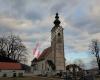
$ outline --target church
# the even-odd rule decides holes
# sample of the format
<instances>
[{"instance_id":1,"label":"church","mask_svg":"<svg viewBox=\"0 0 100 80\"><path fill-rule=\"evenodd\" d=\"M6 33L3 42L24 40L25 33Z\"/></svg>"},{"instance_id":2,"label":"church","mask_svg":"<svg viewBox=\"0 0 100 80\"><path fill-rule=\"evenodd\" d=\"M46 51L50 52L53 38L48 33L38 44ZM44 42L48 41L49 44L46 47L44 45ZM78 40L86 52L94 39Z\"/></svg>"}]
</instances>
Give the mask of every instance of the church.
<instances>
[{"instance_id":1,"label":"church","mask_svg":"<svg viewBox=\"0 0 100 80\"><path fill-rule=\"evenodd\" d=\"M54 25L52 29L51 30L51 46L45 49L44 50L41 55L40 55L38 59L34 58L31 63L31 71L35 74L50 74L62 72L65 72L65 63L64 48L64 37L63 30L64 30L62 26L59 24L62 22L60 22L58 13L57 12L55 17L54 24Z\"/></svg>"}]
</instances>

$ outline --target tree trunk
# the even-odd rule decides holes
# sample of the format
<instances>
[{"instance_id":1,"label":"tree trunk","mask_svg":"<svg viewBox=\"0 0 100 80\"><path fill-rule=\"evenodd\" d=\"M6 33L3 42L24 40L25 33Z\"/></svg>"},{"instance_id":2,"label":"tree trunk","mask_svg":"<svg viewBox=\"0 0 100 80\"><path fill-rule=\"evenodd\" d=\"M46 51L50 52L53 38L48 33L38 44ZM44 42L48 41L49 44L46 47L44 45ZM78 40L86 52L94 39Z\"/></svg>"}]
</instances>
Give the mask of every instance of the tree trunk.
<instances>
[{"instance_id":1,"label":"tree trunk","mask_svg":"<svg viewBox=\"0 0 100 80\"><path fill-rule=\"evenodd\" d=\"M97 64L98 64L99 73L100 75L100 59Z\"/></svg>"},{"instance_id":2,"label":"tree trunk","mask_svg":"<svg viewBox=\"0 0 100 80\"><path fill-rule=\"evenodd\" d=\"M99 75L100 73L100 59L98 64L99 70Z\"/></svg>"}]
</instances>

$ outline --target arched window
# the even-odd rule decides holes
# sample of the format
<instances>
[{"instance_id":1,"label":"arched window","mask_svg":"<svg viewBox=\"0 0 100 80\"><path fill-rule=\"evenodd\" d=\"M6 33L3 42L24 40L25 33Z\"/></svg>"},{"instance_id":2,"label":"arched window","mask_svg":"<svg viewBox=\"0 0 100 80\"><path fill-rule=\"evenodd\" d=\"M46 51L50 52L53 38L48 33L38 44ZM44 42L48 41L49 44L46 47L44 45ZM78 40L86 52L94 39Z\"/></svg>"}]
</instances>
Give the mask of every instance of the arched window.
<instances>
[{"instance_id":1,"label":"arched window","mask_svg":"<svg viewBox=\"0 0 100 80\"><path fill-rule=\"evenodd\" d=\"M58 33L58 37L59 36L62 34Z\"/></svg>"}]
</instances>

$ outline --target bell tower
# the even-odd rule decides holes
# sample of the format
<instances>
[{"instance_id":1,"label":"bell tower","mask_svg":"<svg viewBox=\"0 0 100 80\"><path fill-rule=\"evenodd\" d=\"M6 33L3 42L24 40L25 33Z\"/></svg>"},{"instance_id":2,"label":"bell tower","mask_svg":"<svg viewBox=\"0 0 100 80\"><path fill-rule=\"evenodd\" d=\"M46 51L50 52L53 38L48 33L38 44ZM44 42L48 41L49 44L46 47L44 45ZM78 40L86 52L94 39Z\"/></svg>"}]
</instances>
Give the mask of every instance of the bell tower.
<instances>
[{"instance_id":1,"label":"bell tower","mask_svg":"<svg viewBox=\"0 0 100 80\"><path fill-rule=\"evenodd\" d=\"M52 55L52 60L54 63L56 67L56 71L65 71L65 63L64 50L64 42L63 29L61 25L60 27L60 23L62 22L60 22L58 13L56 13L54 24L54 26L51 30L51 41Z\"/></svg>"}]
</instances>

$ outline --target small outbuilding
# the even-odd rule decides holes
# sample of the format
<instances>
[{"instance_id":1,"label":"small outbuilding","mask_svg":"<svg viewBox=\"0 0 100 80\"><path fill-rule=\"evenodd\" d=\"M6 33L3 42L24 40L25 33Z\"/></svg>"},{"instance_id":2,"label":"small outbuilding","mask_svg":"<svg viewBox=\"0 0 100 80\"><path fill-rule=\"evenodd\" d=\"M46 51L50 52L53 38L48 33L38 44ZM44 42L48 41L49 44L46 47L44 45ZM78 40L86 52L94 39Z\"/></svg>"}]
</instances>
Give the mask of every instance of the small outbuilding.
<instances>
[{"instance_id":1,"label":"small outbuilding","mask_svg":"<svg viewBox=\"0 0 100 80\"><path fill-rule=\"evenodd\" d=\"M25 70L23 68L22 64L18 62L15 60L13 60L7 57L1 56L0 57L0 77L14 77L21 76L19 77L23 76Z\"/></svg>"}]
</instances>

